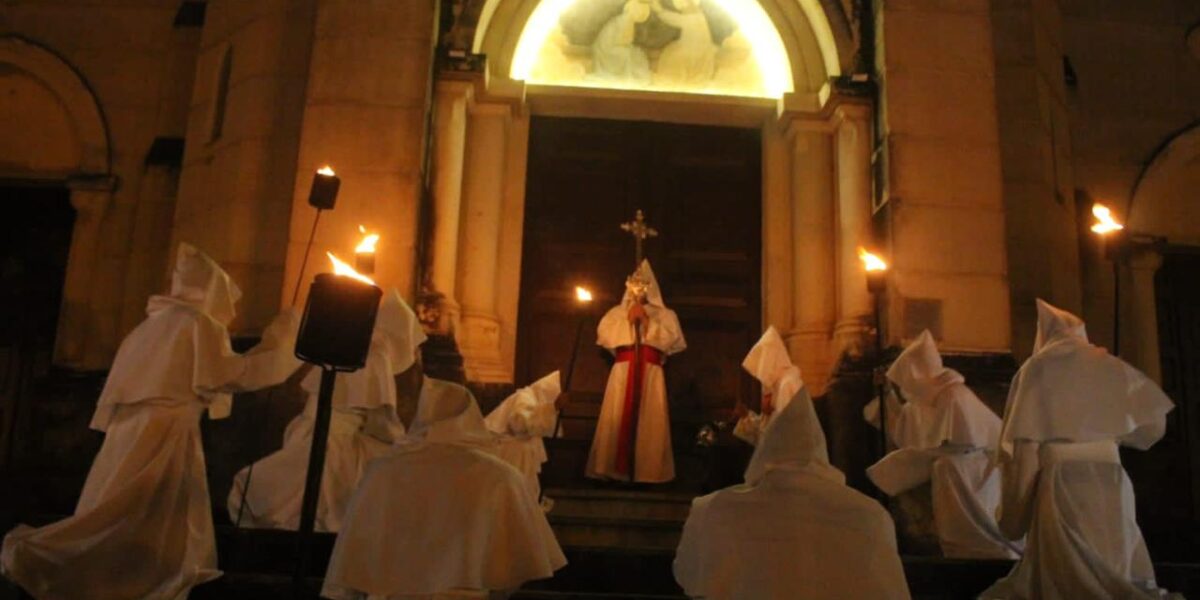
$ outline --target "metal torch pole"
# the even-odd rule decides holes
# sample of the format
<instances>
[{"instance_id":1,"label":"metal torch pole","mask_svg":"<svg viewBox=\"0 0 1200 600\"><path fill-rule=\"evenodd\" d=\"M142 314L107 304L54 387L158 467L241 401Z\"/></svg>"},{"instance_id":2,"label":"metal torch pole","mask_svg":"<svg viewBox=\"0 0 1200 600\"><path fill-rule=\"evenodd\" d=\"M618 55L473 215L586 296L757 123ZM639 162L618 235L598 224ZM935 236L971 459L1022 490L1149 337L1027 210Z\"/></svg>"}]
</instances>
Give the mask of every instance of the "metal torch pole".
<instances>
[{"instance_id":1,"label":"metal torch pole","mask_svg":"<svg viewBox=\"0 0 1200 600\"><path fill-rule=\"evenodd\" d=\"M304 582L312 549L312 540L318 506L332 410L332 398L336 376L336 371L325 367L321 372L320 389L317 401L316 413L300 517L298 541L298 554L293 577L294 597L298 599L309 597Z\"/></svg>"},{"instance_id":2,"label":"metal torch pole","mask_svg":"<svg viewBox=\"0 0 1200 600\"><path fill-rule=\"evenodd\" d=\"M881 458L887 455L887 428L886 417L887 407L886 388L882 381L881 370L883 362L883 349L881 315L881 292L873 292L874 302L876 366L872 374L873 381L879 400L880 448L880 454Z\"/></svg>"},{"instance_id":3,"label":"metal torch pole","mask_svg":"<svg viewBox=\"0 0 1200 600\"><path fill-rule=\"evenodd\" d=\"M583 314L578 321L571 353L564 378L561 393L568 394L570 390L578 354L579 346L584 325L587 319L587 315ZM561 426L563 409L556 410L556 417L554 426L551 436L553 438L558 438ZM544 482L540 482L538 502L541 503L545 495L545 487Z\"/></svg>"}]
</instances>

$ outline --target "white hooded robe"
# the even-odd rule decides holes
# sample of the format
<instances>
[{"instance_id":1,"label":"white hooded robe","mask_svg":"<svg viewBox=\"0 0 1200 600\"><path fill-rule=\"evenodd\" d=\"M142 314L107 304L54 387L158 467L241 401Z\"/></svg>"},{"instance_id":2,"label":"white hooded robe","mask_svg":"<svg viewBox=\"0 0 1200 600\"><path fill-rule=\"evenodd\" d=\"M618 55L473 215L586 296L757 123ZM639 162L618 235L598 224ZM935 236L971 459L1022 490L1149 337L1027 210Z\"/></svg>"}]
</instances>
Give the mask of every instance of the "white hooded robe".
<instances>
[{"instance_id":1,"label":"white hooded robe","mask_svg":"<svg viewBox=\"0 0 1200 600\"><path fill-rule=\"evenodd\" d=\"M753 411L738 420L733 431L734 435L752 445L756 445L763 431L774 415L783 410L804 384L800 369L792 363L787 348L778 332L773 326L769 326L760 339L752 348L743 361L742 367L759 381L762 387L763 396L761 405L772 407L771 414L761 414Z\"/></svg>"},{"instance_id":2,"label":"white hooded robe","mask_svg":"<svg viewBox=\"0 0 1200 600\"><path fill-rule=\"evenodd\" d=\"M426 338L416 316L395 289L390 289L381 299L365 366L358 371L338 374L335 386L327 450L315 525L316 531L335 532L339 530L349 500L369 460L387 453L394 442L405 433L397 414L395 376L409 369L415 363L417 350ZM238 472L226 503L232 521L246 527L294 530L298 528L310 453L321 373L314 369L301 384L307 395L306 409L287 426L282 449Z\"/></svg>"},{"instance_id":3,"label":"white hooded robe","mask_svg":"<svg viewBox=\"0 0 1200 600\"><path fill-rule=\"evenodd\" d=\"M932 335L926 330L895 359L887 373L888 378L899 387L907 402L901 406L890 406L887 418L889 433L898 447L866 471L867 475L887 494L894 496L931 481L934 522L943 555L950 558L985 558L1010 559L1019 557L1020 543L1008 541L1000 532L994 516L1000 501L1000 473L990 463L989 449L994 446L999 436L1001 421L965 384L961 374L944 366Z\"/></svg>"},{"instance_id":4,"label":"white hooded robe","mask_svg":"<svg viewBox=\"0 0 1200 600\"><path fill-rule=\"evenodd\" d=\"M1088 342L1084 325L1078 317L1038 300L1038 327L1033 353L1014 377L1006 407L997 453L1004 476L999 529L1012 539L1028 533L1024 555L1011 572L986 591L980 598L1039 599L1107 598L1146 599L1163 597L1164 592L1156 587L1153 568L1136 520L1133 490L1119 459L1118 444L1146 450L1165 432L1165 416L1174 406L1161 389L1141 372Z\"/></svg>"},{"instance_id":5,"label":"white hooded robe","mask_svg":"<svg viewBox=\"0 0 1200 600\"><path fill-rule=\"evenodd\" d=\"M200 417L207 408L211 418L224 418L231 410L231 392L255 389L281 383L301 365L292 355L298 320L293 312L285 312L266 329L261 344L242 356L233 352L227 330L240 291L215 262L189 244L181 244L169 296L153 296L148 303L148 317L122 341L90 426L107 434L89 473L74 515L42 528L18 526L5 537L0 558L4 575L41 600L174 600L186 597L191 587L218 577L215 541L200 430Z\"/></svg>"},{"instance_id":6,"label":"white hooded robe","mask_svg":"<svg viewBox=\"0 0 1200 600\"><path fill-rule=\"evenodd\" d=\"M516 468L523 474L528 487L535 498L541 496L539 477L542 465L548 460L543 438L554 435L558 412L555 402L561 393L560 373L556 371L529 385L518 390L503 401L486 416L485 423L488 429L499 436L497 454Z\"/></svg>"},{"instance_id":7,"label":"white hooded robe","mask_svg":"<svg viewBox=\"0 0 1200 600\"><path fill-rule=\"evenodd\" d=\"M844 485L842 473L828 463L825 439L807 391L801 388L765 429L746 472L746 482L694 500L674 561L674 576L689 596L711 600L800 600L857 598L884 599L908 599L909 593L896 545L894 523L880 504Z\"/></svg>"},{"instance_id":8,"label":"white hooded robe","mask_svg":"<svg viewBox=\"0 0 1200 600\"><path fill-rule=\"evenodd\" d=\"M389 455L372 460L352 498L328 567L321 596L335 600L418 598L464 590L483 594L490 590L512 590L529 580L549 577L567 562L545 517L519 471L495 455L496 435L487 429L475 400L465 387L425 377L411 429Z\"/></svg>"},{"instance_id":9,"label":"white hooded robe","mask_svg":"<svg viewBox=\"0 0 1200 600\"><path fill-rule=\"evenodd\" d=\"M643 362L642 388L634 438L635 480L641 482L665 482L674 479L674 466L666 388L662 365ZM586 470L587 477L630 481L627 461L619 460L622 423L625 411L626 387L631 371L629 361L617 361L612 367L607 383ZM648 282L645 308L648 320L642 331L642 344L662 352L663 359L684 350L686 345L677 315L666 307L649 262L644 260L639 268L641 276ZM627 287L622 303L608 311L598 324L597 343L617 356L619 348L632 348L635 343L635 329L628 319L628 312L635 301L633 291Z\"/></svg>"}]
</instances>

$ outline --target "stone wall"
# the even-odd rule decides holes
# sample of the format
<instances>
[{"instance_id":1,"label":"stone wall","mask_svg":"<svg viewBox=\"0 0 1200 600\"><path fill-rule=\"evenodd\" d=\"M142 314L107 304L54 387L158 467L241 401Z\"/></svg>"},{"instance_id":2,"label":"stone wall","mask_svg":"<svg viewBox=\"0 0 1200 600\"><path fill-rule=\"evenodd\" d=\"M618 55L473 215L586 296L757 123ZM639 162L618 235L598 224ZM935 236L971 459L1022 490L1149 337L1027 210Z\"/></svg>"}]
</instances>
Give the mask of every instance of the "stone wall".
<instances>
[{"instance_id":1,"label":"stone wall","mask_svg":"<svg viewBox=\"0 0 1200 600\"><path fill-rule=\"evenodd\" d=\"M887 311L889 340L895 344L929 327L950 350L1007 352L1010 348L1008 267L1004 249L1005 208L1001 176L1000 140L997 127L996 72L993 56L990 3L985 0L951 2L932 0L904 0L882 3L877 15L877 67L880 86L879 129L883 143L884 179L876 181L877 197L888 201L884 236L890 238L890 254L894 263Z\"/></svg>"},{"instance_id":2,"label":"stone wall","mask_svg":"<svg viewBox=\"0 0 1200 600\"><path fill-rule=\"evenodd\" d=\"M106 367L122 336L140 320L147 295L162 288L174 195L173 174L146 167L147 153L157 137L183 137L182 91L190 88L190 71L199 30L173 26L177 3L146 0L99 4L85 0L51 2L16 0L5 3L0 18L0 36L10 36L58 61L57 67L81 83L80 91L99 109L95 134L100 146L76 147L93 124L71 119L80 112L80 98L65 97L48 70L6 71L4 81L20 87L19 78L34 82L27 94L5 95L0 111L9 117L0 128L0 146L20 151L21 158L0 157L0 175L18 181L52 181L70 184L83 174L90 180L72 200L78 211L76 238L85 238L82 261L69 276L63 321L72 328L73 339L59 345L58 362L81 369ZM56 95L66 119L46 102L46 94ZM60 144L67 146L54 156L40 156ZM63 134L62 141L53 140L55 129Z\"/></svg>"},{"instance_id":3,"label":"stone wall","mask_svg":"<svg viewBox=\"0 0 1200 600\"><path fill-rule=\"evenodd\" d=\"M250 333L263 327L278 310L285 285L283 277L292 207L292 197L313 34L315 0L217 0L209 3L195 70L194 88L189 102L186 151L172 235L173 244L185 241L200 247L219 261L243 290L239 317L232 329Z\"/></svg>"}]
</instances>

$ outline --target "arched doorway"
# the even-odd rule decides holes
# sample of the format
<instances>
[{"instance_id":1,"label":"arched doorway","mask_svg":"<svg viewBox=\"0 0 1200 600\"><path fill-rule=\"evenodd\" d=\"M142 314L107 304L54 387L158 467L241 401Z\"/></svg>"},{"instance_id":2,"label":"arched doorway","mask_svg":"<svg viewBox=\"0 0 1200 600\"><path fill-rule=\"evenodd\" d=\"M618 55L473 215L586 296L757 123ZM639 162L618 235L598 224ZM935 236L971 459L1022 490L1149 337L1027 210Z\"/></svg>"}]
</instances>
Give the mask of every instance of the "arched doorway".
<instances>
[{"instance_id":1,"label":"arched doorway","mask_svg":"<svg viewBox=\"0 0 1200 600\"><path fill-rule=\"evenodd\" d=\"M56 54L34 43L14 36L0 37L0 209L5 213L0 235L0 313L22 316L0 327L0 467L8 463L13 447L13 431L28 414L28 390L54 363L87 366L89 348L98 347L95 332L88 329L90 299L96 293L91 284L100 219L112 191L107 132L95 98L76 72ZM96 367L107 357L93 356Z\"/></svg>"}]
</instances>

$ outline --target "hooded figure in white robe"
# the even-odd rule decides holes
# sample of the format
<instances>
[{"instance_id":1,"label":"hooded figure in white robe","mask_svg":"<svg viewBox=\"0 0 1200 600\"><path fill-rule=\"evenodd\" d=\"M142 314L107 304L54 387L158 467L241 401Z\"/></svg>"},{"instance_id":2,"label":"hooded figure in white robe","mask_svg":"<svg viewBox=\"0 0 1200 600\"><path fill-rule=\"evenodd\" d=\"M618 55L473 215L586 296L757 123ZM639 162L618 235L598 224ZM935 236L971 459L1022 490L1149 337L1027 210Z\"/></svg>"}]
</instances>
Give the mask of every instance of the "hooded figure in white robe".
<instances>
[{"instance_id":1,"label":"hooded figure in white robe","mask_svg":"<svg viewBox=\"0 0 1200 600\"><path fill-rule=\"evenodd\" d=\"M427 339L416 316L395 289L390 289L381 299L365 366L355 372L338 374L334 393L327 450L315 525L316 531L335 532L339 530L348 502L369 460L388 452L392 444L405 433L397 412L396 376L414 365L418 348ZM304 410L287 427L282 448L236 474L227 502L230 518L240 526L294 530L298 528L312 440L321 373L315 369L301 382L307 398Z\"/></svg>"},{"instance_id":2,"label":"hooded figure in white robe","mask_svg":"<svg viewBox=\"0 0 1200 600\"><path fill-rule=\"evenodd\" d=\"M762 388L761 413L751 411L739 419L733 431L734 435L752 445L756 445L763 431L774 415L783 410L795 395L804 385L800 369L792 363L787 348L778 332L773 326L769 326L760 339L752 348L743 361L742 367L760 382Z\"/></svg>"},{"instance_id":3,"label":"hooded figure in white robe","mask_svg":"<svg viewBox=\"0 0 1200 600\"><path fill-rule=\"evenodd\" d=\"M372 460L351 500L327 570L322 596L335 600L422 598L451 594L485 598L489 591L510 591L531 580L549 577L566 562L547 520L519 471L496 455L497 436L486 427L478 405L467 388L445 381L423 378L416 412L409 432L388 455Z\"/></svg>"},{"instance_id":4,"label":"hooded figure in white robe","mask_svg":"<svg viewBox=\"0 0 1200 600\"><path fill-rule=\"evenodd\" d=\"M231 412L231 393L280 384L301 365L292 355L298 320L294 312L285 311L265 330L261 344L245 354L234 353L226 327L235 315L234 305L241 293L226 273L211 259L189 244L180 244L170 295L150 297L146 318L121 343L90 426L107 434L89 473L73 517L36 529L21 525L5 536L0 562L5 576L37 598L60 600L173 600L186 597L191 587L218 577L215 541L199 421L206 410L211 418L223 418Z\"/></svg>"},{"instance_id":5,"label":"hooded figure in white robe","mask_svg":"<svg viewBox=\"0 0 1200 600\"><path fill-rule=\"evenodd\" d=\"M499 436L497 454L518 469L524 477L528 487L535 498L541 496L539 477L542 465L548 460L543 438L558 434L554 430L557 422L558 412L556 401L561 394L560 373L556 371L529 385L518 390L503 401L486 416L485 423L488 429ZM549 503L543 503L543 509L549 509Z\"/></svg>"},{"instance_id":6,"label":"hooded figure in white robe","mask_svg":"<svg viewBox=\"0 0 1200 600\"><path fill-rule=\"evenodd\" d=\"M898 386L906 401L902 406L890 402L886 420L891 438L898 448L867 469L867 475L885 493L894 496L931 481L932 508L935 526L943 555L950 558L982 558L1010 559L1019 557L1020 544L1008 540L1000 533L994 516L1000 501L1000 474L991 463L989 451L998 440L1001 421L965 384L961 374L944 366L933 336L926 329L899 355L887 372L888 379Z\"/></svg>"},{"instance_id":7,"label":"hooded figure in white robe","mask_svg":"<svg viewBox=\"0 0 1200 600\"><path fill-rule=\"evenodd\" d=\"M685 350L686 344L678 318L664 303L661 292L649 262L644 260L631 279L640 279L645 286L643 309L646 317L641 326L641 356L635 356L635 327L631 320L637 301L633 286L628 283L622 302L608 311L598 324L597 343L616 357L608 379L585 474L591 478L658 483L674 479L674 467L667 397L663 368L667 357ZM633 478L629 472L631 462L635 462Z\"/></svg>"},{"instance_id":8,"label":"hooded figure in white robe","mask_svg":"<svg viewBox=\"0 0 1200 600\"><path fill-rule=\"evenodd\" d=\"M999 527L1012 540L1028 533L1024 556L1009 574L986 591L981 598L1044 599L1104 598L1140 599L1159 598L1165 593L1156 587L1152 565L1135 517L1134 493L1118 454L1118 444L1145 450L1159 440L1165 431L1165 417L1174 405L1154 382L1126 363L1088 342L1083 321L1038 299L1038 327L1033 352L1014 377L1006 405L997 454L1004 475Z\"/></svg>"},{"instance_id":9,"label":"hooded figure in white robe","mask_svg":"<svg viewBox=\"0 0 1200 600\"><path fill-rule=\"evenodd\" d=\"M802 387L765 429L746 470L745 483L694 499L674 561L674 576L690 597L718 600L905 599L910 598L895 539L895 526L887 512L875 501L846 486L842 473L829 464L824 436L807 391Z\"/></svg>"}]
</instances>

